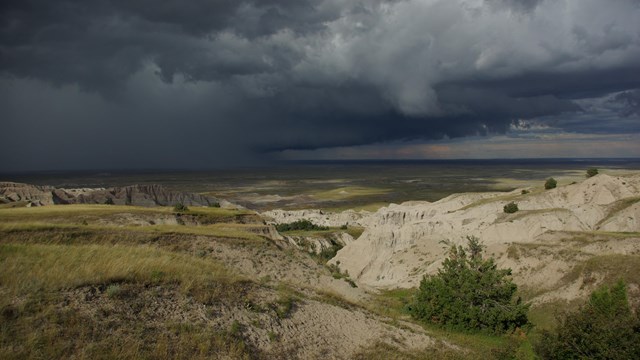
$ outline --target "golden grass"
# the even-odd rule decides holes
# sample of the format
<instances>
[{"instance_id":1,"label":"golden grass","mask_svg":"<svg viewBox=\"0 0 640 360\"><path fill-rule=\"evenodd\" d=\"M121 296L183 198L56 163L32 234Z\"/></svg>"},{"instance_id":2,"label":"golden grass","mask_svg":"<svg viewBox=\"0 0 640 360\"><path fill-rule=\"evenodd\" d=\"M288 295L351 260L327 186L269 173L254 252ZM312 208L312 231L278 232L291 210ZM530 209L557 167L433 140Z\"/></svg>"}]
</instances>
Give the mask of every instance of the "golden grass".
<instances>
[{"instance_id":1,"label":"golden grass","mask_svg":"<svg viewBox=\"0 0 640 360\"><path fill-rule=\"evenodd\" d=\"M168 207L142 207L122 205L77 204L70 205L56 205L36 207L29 207L6 209L0 209L0 220L11 219L22 219L34 217L40 218L53 217L63 217L77 215L82 215L101 216L119 213L151 213L168 214L172 213L172 208Z\"/></svg>"},{"instance_id":2,"label":"golden grass","mask_svg":"<svg viewBox=\"0 0 640 360\"><path fill-rule=\"evenodd\" d=\"M236 224L222 223L207 225L196 226L174 225L152 225L136 226L132 225L126 226L104 225L82 225L62 223L51 223L39 221L34 221L30 222L0 222L0 233L29 232L36 232L62 230L89 232L111 231L122 232L141 232L153 234L180 234L210 236L216 237L257 241L264 239L257 233L261 226L248 224Z\"/></svg>"},{"instance_id":3,"label":"golden grass","mask_svg":"<svg viewBox=\"0 0 640 360\"><path fill-rule=\"evenodd\" d=\"M186 212L187 214L204 215L211 217L232 217L242 215L256 214L253 211L240 209L231 209L211 207L189 207L189 210Z\"/></svg>"},{"instance_id":4,"label":"golden grass","mask_svg":"<svg viewBox=\"0 0 640 360\"><path fill-rule=\"evenodd\" d=\"M34 219L43 220L72 221L81 219L106 217L121 214L138 214L161 215L172 215L174 212L172 207L145 207L122 205L75 204L70 205L55 205L38 207L4 208L0 208L0 222L34 221ZM253 214L253 212L246 210L229 209L209 207L191 207L184 214L203 216L214 219L233 218L231 217Z\"/></svg>"},{"instance_id":5,"label":"golden grass","mask_svg":"<svg viewBox=\"0 0 640 360\"><path fill-rule=\"evenodd\" d=\"M235 224L221 223L219 224L204 225L198 226L170 225L129 226L123 228L130 231L136 231L152 233L168 233L181 234L198 235L219 237L259 241L264 238L254 232L259 230L260 226L248 224ZM102 227L107 229L110 227Z\"/></svg>"},{"instance_id":6,"label":"golden grass","mask_svg":"<svg viewBox=\"0 0 640 360\"><path fill-rule=\"evenodd\" d=\"M43 291L53 291L65 288L73 288L86 285L125 281L146 283L163 282L178 283L185 292L204 287L211 283L227 284L239 280L219 264L209 259L201 259L144 246L66 245L22 244L1 244L0 249L0 285L4 292L15 296L26 295Z\"/></svg>"}]
</instances>

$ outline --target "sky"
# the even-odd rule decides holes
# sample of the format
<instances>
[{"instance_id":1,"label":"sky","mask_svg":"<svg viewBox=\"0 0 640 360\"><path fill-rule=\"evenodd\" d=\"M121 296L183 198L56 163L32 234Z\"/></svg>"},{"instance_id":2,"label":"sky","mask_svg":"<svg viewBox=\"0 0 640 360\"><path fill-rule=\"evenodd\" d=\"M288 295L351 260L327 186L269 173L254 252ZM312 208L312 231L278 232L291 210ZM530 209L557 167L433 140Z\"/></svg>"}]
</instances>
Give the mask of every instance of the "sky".
<instances>
[{"instance_id":1,"label":"sky","mask_svg":"<svg viewBox=\"0 0 640 360\"><path fill-rule=\"evenodd\" d=\"M0 8L0 172L87 169L192 169L244 165L264 165L276 160L329 159L406 159L604 157L640 157L640 0L164 0L2 0Z\"/></svg>"}]
</instances>

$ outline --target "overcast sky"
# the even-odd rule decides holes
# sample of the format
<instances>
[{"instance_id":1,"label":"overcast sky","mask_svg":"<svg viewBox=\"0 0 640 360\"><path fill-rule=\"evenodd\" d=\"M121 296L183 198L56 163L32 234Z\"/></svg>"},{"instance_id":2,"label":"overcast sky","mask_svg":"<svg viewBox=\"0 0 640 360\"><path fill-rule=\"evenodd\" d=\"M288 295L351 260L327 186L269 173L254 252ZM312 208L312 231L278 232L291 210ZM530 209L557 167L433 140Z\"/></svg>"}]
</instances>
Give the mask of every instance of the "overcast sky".
<instances>
[{"instance_id":1,"label":"overcast sky","mask_svg":"<svg viewBox=\"0 0 640 360\"><path fill-rule=\"evenodd\" d=\"M261 164L276 159L595 157L640 157L640 0L332 0L2 0L0 8L0 172L30 170L149 168L206 168L239 164Z\"/></svg>"}]
</instances>

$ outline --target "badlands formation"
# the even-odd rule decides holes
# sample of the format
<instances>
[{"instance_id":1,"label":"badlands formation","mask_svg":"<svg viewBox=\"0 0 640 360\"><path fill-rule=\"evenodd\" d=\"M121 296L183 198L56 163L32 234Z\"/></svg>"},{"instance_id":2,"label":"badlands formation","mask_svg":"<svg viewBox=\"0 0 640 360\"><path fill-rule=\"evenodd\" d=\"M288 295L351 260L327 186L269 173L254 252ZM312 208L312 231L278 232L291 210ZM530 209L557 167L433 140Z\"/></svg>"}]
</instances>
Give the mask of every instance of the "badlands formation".
<instances>
[{"instance_id":1,"label":"badlands formation","mask_svg":"<svg viewBox=\"0 0 640 360\"><path fill-rule=\"evenodd\" d=\"M81 188L71 189L57 188L50 186L42 186L11 182L0 182L0 204L7 203L20 203L27 206L42 206L58 204L103 204L128 205L149 207L158 206L172 206L179 204L190 206L209 206L215 203L225 206L229 202L221 202L217 199L199 194L171 191L160 185L134 185L121 187L103 188Z\"/></svg>"},{"instance_id":2,"label":"badlands formation","mask_svg":"<svg viewBox=\"0 0 640 360\"><path fill-rule=\"evenodd\" d=\"M487 247L487 253L496 258L499 266L513 269L514 280L525 291L530 290L532 303L559 300L572 300L583 296L606 277L614 275L616 266L620 266L629 256L640 253L640 176L611 176L601 174L583 181L549 190L538 188L518 189L508 193L500 192L455 194L433 203L416 201L390 205L372 213L351 211L335 214L315 210L293 211L273 211L262 214L278 222L290 222L304 217L319 225L341 226L345 224L362 226L366 229L359 238L346 244L329 263L337 265L362 287L377 288L416 287L423 275L436 273L448 251L449 244L465 244L467 235L478 237ZM503 206L514 201L520 210L509 215L503 211ZM633 292L639 284L630 284Z\"/></svg>"}]
</instances>

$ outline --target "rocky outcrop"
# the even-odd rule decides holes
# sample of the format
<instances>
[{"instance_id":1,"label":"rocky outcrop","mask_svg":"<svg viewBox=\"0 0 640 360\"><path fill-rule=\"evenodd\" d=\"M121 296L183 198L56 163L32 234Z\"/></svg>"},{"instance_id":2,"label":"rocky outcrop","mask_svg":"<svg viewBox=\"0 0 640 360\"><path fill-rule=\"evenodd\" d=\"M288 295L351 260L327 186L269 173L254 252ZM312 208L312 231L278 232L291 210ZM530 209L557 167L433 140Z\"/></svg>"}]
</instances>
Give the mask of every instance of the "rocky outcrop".
<instances>
[{"instance_id":1,"label":"rocky outcrop","mask_svg":"<svg viewBox=\"0 0 640 360\"><path fill-rule=\"evenodd\" d=\"M345 225L351 225L364 226L368 217L373 213L366 211L357 211L349 210L341 212L329 212L317 209L301 210L296 210L290 211L277 209L261 213L261 215L273 223L279 224L288 223L303 219L308 220L317 225L322 226L337 227Z\"/></svg>"},{"instance_id":2,"label":"rocky outcrop","mask_svg":"<svg viewBox=\"0 0 640 360\"><path fill-rule=\"evenodd\" d=\"M187 206L209 206L220 202L216 198L190 193L171 191L160 185L137 185L121 187L90 189L66 189L9 182L1 182L0 187L0 202L25 202L31 205L38 206L57 204L109 204L143 206L173 206L177 204L183 204Z\"/></svg>"},{"instance_id":3,"label":"rocky outcrop","mask_svg":"<svg viewBox=\"0 0 640 360\"><path fill-rule=\"evenodd\" d=\"M489 247L500 248L512 243L533 243L549 232L591 232L601 230L617 232L640 232L640 204L640 177L614 177L602 174L578 183L546 191L541 190L523 194L520 189L509 193L455 194L434 203L422 202L412 202L383 208L362 222L366 229L359 238L343 248L330 262L337 263L361 284L378 287L393 286L415 286L423 274L436 272L446 251L442 241L457 244L465 243L467 236L477 236ZM503 206L512 201L517 203L520 210L512 215L503 212Z\"/></svg>"},{"instance_id":4,"label":"rocky outcrop","mask_svg":"<svg viewBox=\"0 0 640 360\"><path fill-rule=\"evenodd\" d=\"M170 191L160 185L132 185L134 186L118 187L95 191L90 193L82 194L76 197L75 203L98 204L112 203L118 205L153 206L173 206L177 204L183 204L187 206L208 206L218 202L218 200L210 197L203 196L198 194Z\"/></svg>"},{"instance_id":5,"label":"rocky outcrop","mask_svg":"<svg viewBox=\"0 0 640 360\"><path fill-rule=\"evenodd\" d=\"M0 202L4 203L17 202L23 202L38 206L54 204L53 192L55 188L48 186L38 186L26 184L10 182L0 182Z\"/></svg>"}]
</instances>

